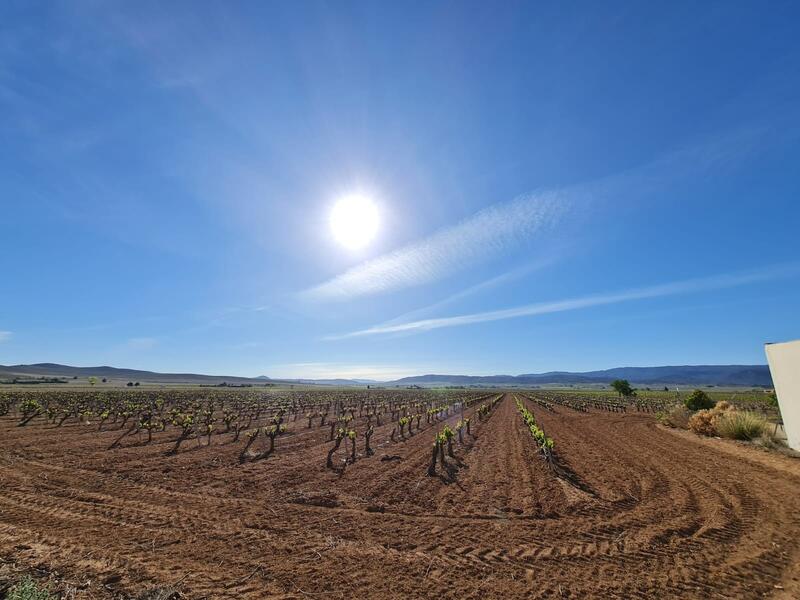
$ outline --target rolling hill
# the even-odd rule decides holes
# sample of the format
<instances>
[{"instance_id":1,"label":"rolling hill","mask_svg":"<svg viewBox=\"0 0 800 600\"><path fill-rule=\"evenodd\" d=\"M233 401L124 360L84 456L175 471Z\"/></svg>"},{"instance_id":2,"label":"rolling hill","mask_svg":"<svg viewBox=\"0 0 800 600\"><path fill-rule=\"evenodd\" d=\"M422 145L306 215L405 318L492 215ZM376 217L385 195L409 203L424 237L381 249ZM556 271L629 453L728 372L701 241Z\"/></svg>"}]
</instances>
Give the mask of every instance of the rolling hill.
<instances>
[{"instance_id":1,"label":"rolling hill","mask_svg":"<svg viewBox=\"0 0 800 600\"><path fill-rule=\"evenodd\" d=\"M501 385L588 384L605 384L617 379L626 379L635 384L742 386L755 386L772 387L772 381L768 365L704 365L698 366L622 367L599 371L577 372L556 371L536 374L481 376L447 375L434 374L402 378L390 383L400 385Z\"/></svg>"},{"instance_id":2,"label":"rolling hill","mask_svg":"<svg viewBox=\"0 0 800 600\"><path fill-rule=\"evenodd\" d=\"M573 385L606 384L616 379L626 379L637 385L699 385L772 387L772 379L767 365L717 365L638 367L622 367L605 370L582 372L555 371L537 374L479 376L436 374L407 377L388 382L358 379L274 379L264 376L250 378L245 377L183 373L163 373L106 366L88 367L79 367L50 363L39 363L28 365L0 366L0 379L51 377L68 378L106 377L110 379L139 381L143 383L213 385L224 383L240 385L272 383L345 386L383 385L462 386L474 385L517 386L554 384Z\"/></svg>"}]
</instances>

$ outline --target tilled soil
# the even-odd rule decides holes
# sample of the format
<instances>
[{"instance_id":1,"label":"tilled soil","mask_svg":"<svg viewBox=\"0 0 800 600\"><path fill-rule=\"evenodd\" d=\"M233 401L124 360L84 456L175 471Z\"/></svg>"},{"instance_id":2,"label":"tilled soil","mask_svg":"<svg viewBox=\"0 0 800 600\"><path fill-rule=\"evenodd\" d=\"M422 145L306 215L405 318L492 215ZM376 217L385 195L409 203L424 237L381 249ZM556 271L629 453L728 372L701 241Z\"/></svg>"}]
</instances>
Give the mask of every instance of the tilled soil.
<instances>
[{"instance_id":1,"label":"tilled soil","mask_svg":"<svg viewBox=\"0 0 800 600\"><path fill-rule=\"evenodd\" d=\"M553 471L541 457L516 408L512 394L507 394L484 422L473 416L471 436L454 445L455 456L435 478L426 475L434 433L444 423L423 426L405 439L390 442L391 423L375 429L373 457L365 457L359 444L356 463L343 465L351 447L343 442L333 471L325 468L329 431L293 421L269 458L241 464L237 458L244 442L231 443L232 434L214 435L210 447L189 441L176 456L166 457L175 433L159 434L148 446L131 439L115 450L106 450L120 433L77 424L58 428L40 423L18 428L9 417L0 419L0 559L6 570L48 573L80 598L130 598L152 589L179 588L182 598L728 598L800 598L800 461L723 440L709 440L659 427L649 415L580 413L558 406L551 412L525 401L556 446L559 466Z\"/></svg>"}]
</instances>

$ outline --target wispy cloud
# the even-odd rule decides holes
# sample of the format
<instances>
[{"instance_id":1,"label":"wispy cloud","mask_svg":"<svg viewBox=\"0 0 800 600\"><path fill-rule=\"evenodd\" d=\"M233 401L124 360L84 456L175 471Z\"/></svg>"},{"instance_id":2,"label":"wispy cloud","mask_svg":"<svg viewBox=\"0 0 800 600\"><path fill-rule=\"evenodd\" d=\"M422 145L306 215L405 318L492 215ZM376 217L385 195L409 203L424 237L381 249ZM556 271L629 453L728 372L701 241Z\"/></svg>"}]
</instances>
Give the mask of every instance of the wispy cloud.
<instances>
[{"instance_id":1,"label":"wispy cloud","mask_svg":"<svg viewBox=\"0 0 800 600\"><path fill-rule=\"evenodd\" d=\"M730 165L756 151L774 129L753 125L722 133L673 151L623 172L611 174L598 179L529 194L510 202L497 204L477 213L459 224L440 230L429 237L372 260L364 262L321 284L304 291L302 297L313 300L348 300L356 297L402 289L432 282L518 247L524 241L563 221L567 214L589 224L593 216L611 210L618 211L640 205L643 199L664 188L667 184ZM580 204L581 211L574 210Z\"/></svg>"},{"instance_id":2,"label":"wispy cloud","mask_svg":"<svg viewBox=\"0 0 800 600\"><path fill-rule=\"evenodd\" d=\"M7 341L9 341L12 337L12 332L8 331L0 331L0 343Z\"/></svg>"},{"instance_id":3,"label":"wispy cloud","mask_svg":"<svg viewBox=\"0 0 800 600\"><path fill-rule=\"evenodd\" d=\"M377 258L363 263L303 293L304 297L314 300L340 300L406 288L431 282L464 269L517 246L538 232L556 223L568 209L567 197L556 190L519 197L511 202L494 205L477 213L459 224L440 230L429 237Z\"/></svg>"},{"instance_id":4,"label":"wispy cloud","mask_svg":"<svg viewBox=\"0 0 800 600\"><path fill-rule=\"evenodd\" d=\"M413 310L388 321L383 325L389 325L409 321L425 314L433 312L446 306L470 296L483 292L496 286L516 280L532 272L546 267L555 262L553 258L545 258L511 270L468 287L432 304Z\"/></svg>"},{"instance_id":5,"label":"wispy cloud","mask_svg":"<svg viewBox=\"0 0 800 600\"><path fill-rule=\"evenodd\" d=\"M653 298L703 292L752 284L800 274L800 264L774 266L756 271L731 274L716 275L704 278L686 280L604 294L598 294L550 302L533 304L500 310L382 325L341 335L325 338L331 340L385 334L418 332L447 327L454 327L478 323L547 314Z\"/></svg>"}]
</instances>

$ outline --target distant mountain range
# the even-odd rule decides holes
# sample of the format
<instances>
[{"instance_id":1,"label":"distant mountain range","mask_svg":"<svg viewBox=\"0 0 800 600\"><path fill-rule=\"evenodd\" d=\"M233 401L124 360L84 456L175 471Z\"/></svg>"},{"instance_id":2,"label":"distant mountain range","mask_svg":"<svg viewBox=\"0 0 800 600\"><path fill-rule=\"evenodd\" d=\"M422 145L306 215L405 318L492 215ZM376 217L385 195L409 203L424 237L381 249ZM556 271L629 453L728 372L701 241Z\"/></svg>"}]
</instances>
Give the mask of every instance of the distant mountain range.
<instances>
[{"instance_id":1,"label":"distant mountain range","mask_svg":"<svg viewBox=\"0 0 800 600\"><path fill-rule=\"evenodd\" d=\"M19 378L59 377L68 379L94 377L116 380L138 381L142 383L216 385L223 383L239 385L255 385L267 383L344 386L361 386L368 385L401 386L419 385L428 387L437 386L523 386L552 384L571 385L607 384L616 379L626 379L637 385L699 385L773 387L769 368L765 365L718 365L696 366L623 367L599 371L577 372L556 371L537 374L478 376L433 374L402 378L394 381L382 382L364 379L272 379L264 375L254 378L197 374L185 374L163 373L106 366L90 367L77 367L51 363L40 363L29 365L0 366L0 380Z\"/></svg>"},{"instance_id":2,"label":"distant mountain range","mask_svg":"<svg viewBox=\"0 0 800 600\"><path fill-rule=\"evenodd\" d=\"M358 385L379 384L379 381L370 379L345 379L341 378L323 379L302 379L276 380L262 374L255 379L270 381L286 381L298 384L323 385L345 385L349 386Z\"/></svg>"},{"instance_id":3,"label":"distant mountain range","mask_svg":"<svg viewBox=\"0 0 800 600\"><path fill-rule=\"evenodd\" d=\"M143 383L184 383L213 385L225 382L236 384L252 384L259 383L258 379L253 378L182 373L163 373L106 366L88 367L77 367L51 363L39 363L28 365L0 366L0 379L7 379L17 377L54 377L70 379L74 377L83 378L92 377L136 381Z\"/></svg>"},{"instance_id":4,"label":"distant mountain range","mask_svg":"<svg viewBox=\"0 0 800 600\"><path fill-rule=\"evenodd\" d=\"M578 372L555 371L538 374L480 376L426 375L403 378L391 383L403 385L430 385L435 384L458 385L533 385L556 384L602 384L609 383L616 379L626 379L635 384L743 386L757 386L772 387L772 379L767 365L710 365L704 366L621 367L598 371Z\"/></svg>"}]
</instances>

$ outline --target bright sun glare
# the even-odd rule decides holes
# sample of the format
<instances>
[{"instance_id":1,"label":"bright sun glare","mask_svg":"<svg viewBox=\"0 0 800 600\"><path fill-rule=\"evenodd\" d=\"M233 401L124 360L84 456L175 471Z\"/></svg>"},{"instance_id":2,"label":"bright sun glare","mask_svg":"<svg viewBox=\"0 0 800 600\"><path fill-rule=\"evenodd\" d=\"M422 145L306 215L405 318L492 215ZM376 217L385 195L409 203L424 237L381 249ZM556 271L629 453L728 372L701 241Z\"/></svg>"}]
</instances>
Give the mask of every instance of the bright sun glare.
<instances>
[{"instance_id":1,"label":"bright sun glare","mask_svg":"<svg viewBox=\"0 0 800 600\"><path fill-rule=\"evenodd\" d=\"M376 205L367 197L360 195L349 195L338 200L331 211L330 220L331 229L337 241L344 246L350 249L358 249L367 245L376 235L379 225L379 217Z\"/></svg>"}]
</instances>

